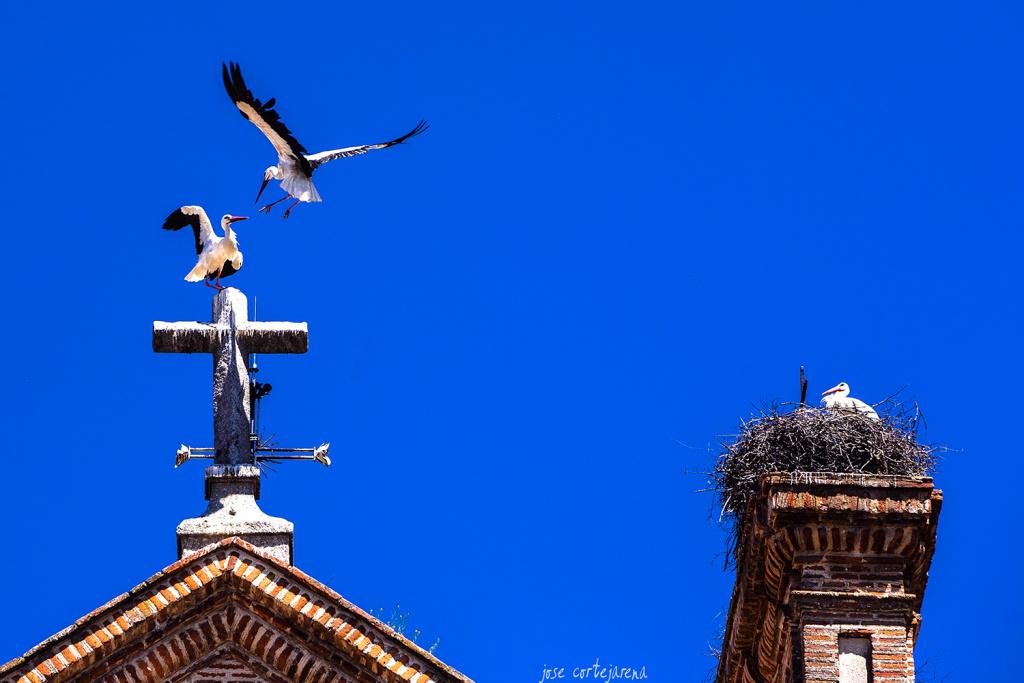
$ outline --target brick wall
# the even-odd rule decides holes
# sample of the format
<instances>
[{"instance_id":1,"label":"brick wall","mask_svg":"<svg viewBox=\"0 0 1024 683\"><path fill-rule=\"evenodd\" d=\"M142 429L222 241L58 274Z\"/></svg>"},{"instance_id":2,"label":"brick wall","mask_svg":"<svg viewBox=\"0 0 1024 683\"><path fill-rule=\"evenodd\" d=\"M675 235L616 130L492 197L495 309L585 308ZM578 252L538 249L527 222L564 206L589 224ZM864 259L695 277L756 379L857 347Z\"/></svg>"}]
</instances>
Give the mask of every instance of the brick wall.
<instances>
[{"instance_id":1,"label":"brick wall","mask_svg":"<svg viewBox=\"0 0 1024 683\"><path fill-rule=\"evenodd\" d=\"M903 571L902 562L897 558L885 557L869 559L858 553L849 555L835 554L826 562L822 562L816 557L806 557L796 558L800 572L796 579L799 588L811 590L817 589L826 591L863 590L878 592L902 591L903 583Z\"/></svg>"}]
</instances>

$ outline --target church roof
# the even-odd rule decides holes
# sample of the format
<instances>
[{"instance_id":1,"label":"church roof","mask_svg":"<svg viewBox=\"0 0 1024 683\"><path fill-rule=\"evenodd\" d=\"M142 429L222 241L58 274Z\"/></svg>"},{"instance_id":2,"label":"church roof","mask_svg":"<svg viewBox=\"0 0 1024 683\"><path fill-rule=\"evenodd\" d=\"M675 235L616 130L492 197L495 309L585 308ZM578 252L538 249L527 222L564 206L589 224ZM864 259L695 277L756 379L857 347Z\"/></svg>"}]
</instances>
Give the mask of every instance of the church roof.
<instances>
[{"instance_id":1,"label":"church roof","mask_svg":"<svg viewBox=\"0 0 1024 683\"><path fill-rule=\"evenodd\" d=\"M472 681L300 570L269 557L241 539L233 536L176 562L0 668L0 682L36 683L81 680L124 683L130 681L194 681L212 672L228 672L232 681L339 683L354 681L384 681L390 683L468 683Z\"/></svg>"}]
</instances>

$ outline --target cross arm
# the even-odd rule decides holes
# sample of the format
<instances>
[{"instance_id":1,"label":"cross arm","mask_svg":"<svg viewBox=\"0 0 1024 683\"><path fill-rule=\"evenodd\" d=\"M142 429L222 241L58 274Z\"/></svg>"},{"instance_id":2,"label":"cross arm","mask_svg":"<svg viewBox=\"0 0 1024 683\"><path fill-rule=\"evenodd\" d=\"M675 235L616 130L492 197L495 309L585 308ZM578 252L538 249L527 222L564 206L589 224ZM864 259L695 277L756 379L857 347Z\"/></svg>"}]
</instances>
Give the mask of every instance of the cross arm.
<instances>
[{"instance_id":1,"label":"cross arm","mask_svg":"<svg viewBox=\"0 0 1024 683\"><path fill-rule=\"evenodd\" d=\"M277 353L298 354L308 352L308 328L306 323L276 322L245 322L235 333L246 353L272 354ZM221 333L228 332L223 326L197 322L173 322L153 321L153 350L159 353L216 353Z\"/></svg>"},{"instance_id":2,"label":"cross arm","mask_svg":"<svg viewBox=\"0 0 1024 683\"><path fill-rule=\"evenodd\" d=\"M271 354L275 353L296 354L308 352L308 328L306 323L253 321L246 323L238 332L239 339L247 353Z\"/></svg>"},{"instance_id":3,"label":"cross arm","mask_svg":"<svg viewBox=\"0 0 1024 683\"><path fill-rule=\"evenodd\" d=\"M214 353L216 345L216 327L210 324L195 322L173 322L153 321L153 350L158 353Z\"/></svg>"}]
</instances>

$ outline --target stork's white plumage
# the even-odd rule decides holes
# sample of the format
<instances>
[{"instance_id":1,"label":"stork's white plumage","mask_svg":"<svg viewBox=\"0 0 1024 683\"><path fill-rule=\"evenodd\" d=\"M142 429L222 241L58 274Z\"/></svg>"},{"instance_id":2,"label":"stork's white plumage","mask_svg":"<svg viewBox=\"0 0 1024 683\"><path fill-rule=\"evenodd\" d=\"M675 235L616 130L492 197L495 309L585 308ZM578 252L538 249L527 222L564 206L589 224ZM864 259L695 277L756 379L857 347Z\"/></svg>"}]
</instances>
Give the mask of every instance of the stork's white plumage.
<instances>
[{"instance_id":1,"label":"stork's white plumage","mask_svg":"<svg viewBox=\"0 0 1024 683\"><path fill-rule=\"evenodd\" d=\"M169 215L163 225L163 229L176 231L186 226L191 226L194 232L196 253L198 257L195 267L183 278L187 281L193 282L205 281L205 285L218 289L225 289L219 283L219 279L233 274L242 268L243 255L238 246L237 236L231 225L248 217L225 214L221 219L221 226L225 234L222 238L216 234L204 209L199 206L183 206ZM215 282L211 285L210 280L215 278Z\"/></svg>"},{"instance_id":2,"label":"stork's white plumage","mask_svg":"<svg viewBox=\"0 0 1024 683\"><path fill-rule=\"evenodd\" d=\"M320 166L335 159L356 156L374 150L395 146L425 131L428 127L425 121L420 121L414 129L399 137L386 142L335 149L309 155L281 120L274 108L275 98L263 103L254 97L246 85L237 63L223 64L223 79L227 93L244 118L253 123L269 140L278 153L278 164L267 168L256 200L256 204L271 179L281 180L280 186L288 195L260 209L267 212L276 204L289 198L295 198L296 202L285 210L283 217L287 218L293 208L302 202L318 202L323 201L312 181L312 174Z\"/></svg>"},{"instance_id":3,"label":"stork's white plumage","mask_svg":"<svg viewBox=\"0 0 1024 683\"><path fill-rule=\"evenodd\" d=\"M880 419L876 411L868 404L856 398L849 396L850 392L850 388L847 383L842 382L822 393L822 402L826 407L831 409L851 411L862 413L873 419Z\"/></svg>"}]
</instances>

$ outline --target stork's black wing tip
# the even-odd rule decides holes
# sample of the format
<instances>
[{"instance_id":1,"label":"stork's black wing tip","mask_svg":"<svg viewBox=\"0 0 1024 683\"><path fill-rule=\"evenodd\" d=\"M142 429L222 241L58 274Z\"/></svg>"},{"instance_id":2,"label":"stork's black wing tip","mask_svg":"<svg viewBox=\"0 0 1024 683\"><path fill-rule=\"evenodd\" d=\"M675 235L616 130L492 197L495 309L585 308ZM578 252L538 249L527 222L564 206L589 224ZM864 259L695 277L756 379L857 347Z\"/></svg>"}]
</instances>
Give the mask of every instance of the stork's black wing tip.
<instances>
[{"instance_id":1,"label":"stork's black wing tip","mask_svg":"<svg viewBox=\"0 0 1024 683\"><path fill-rule=\"evenodd\" d=\"M269 126L286 141L300 162L304 162L302 155L306 153L305 149L294 137L290 130L284 124L275 110L276 98L271 98L264 103L257 99L247 86L242 76L239 65L234 62L229 62L224 71L224 83L229 96L239 109L241 116L247 120L259 124L251 118L239 104L243 102L253 109L262 122Z\"/></svg>"},{"instance_id":2,"label":"stork's black wing tip","mask_svg":"<svg viewBox=\"0 0 1024 683\"><path fill-rule=\"evenodd\" d=\"M239 65L231 60L226 63L222 63L222 76L225 87L229 95L234 102L245 100L246 89L244 81L241 74Z\"/></svg>"},{"instance_id":3,"label":"stork's black wing tip","mask_svg":"<svg viewBox=\"0 0 1024 683\"><path fill-rule=\"evenodd\" d=\"M167 218L162 226L164 230L177 231L189 225L192 229L194 234L196 251L197 255L202 253L203 243L201 237L201 221L200 214L195 212L187 213L182 209L187 208L199 208L197 207L181 207L170 214ZM197 209L201 212L201 208Z\"/></svg>"},{"instance_id":4,"label":"stork's black wing tip","mask_svg":"<svg viewBox=\"0 0 1024 683\"><path fill-rule=\"evenodd\" d=\"M429 125L425 119L421 119L415 127L411 131L401 138L399 140L400 143L404 142L409 139L423 133L429 129Z\"/></svg>"},{"instance_id":5,"label":"stork's black wing tip","mask_svg":"<svg viewBox=\"0 0 1024 683\"><path fill-rule=\"evenodd\" d=\"M167 230L178 230L188 223L188 218L179 208L169 214L162 225L162 229Z\"/></svg>"}]
</instances>

